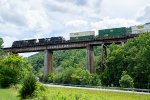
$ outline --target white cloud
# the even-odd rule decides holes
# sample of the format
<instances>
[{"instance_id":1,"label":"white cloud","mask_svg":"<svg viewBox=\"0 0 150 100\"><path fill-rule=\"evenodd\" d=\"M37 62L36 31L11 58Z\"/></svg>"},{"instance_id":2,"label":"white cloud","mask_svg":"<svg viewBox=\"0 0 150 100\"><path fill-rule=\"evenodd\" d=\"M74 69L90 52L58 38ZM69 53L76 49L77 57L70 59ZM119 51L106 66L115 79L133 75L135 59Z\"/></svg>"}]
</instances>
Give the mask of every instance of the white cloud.
<instances>
[{"instance_id":1,"label":"white cloud","mask_svg":"<svg viewBox=\"0 0 150 100\"><path fill-rule=\"evenodd\" d=\"M150 16L149 12L150 7L145 5L150 4L150 0L112 0L59 0L0 0L0 37L4 37L4 45L7 46L11 46L11 45L13 41L11 40L16 40L34 38L40 38L56 36L63 36L69 39L69 33L72 32L80 31L95 30L106 28L118 27L134 25L149 21Z\"/></svg>"},{"instance_id":2,"label":"white cloud","mask_svg":"<svg viewBox=\"0 0 150 100\"><path fill-rule=\"evenodd\" d=\"M136 17L136 13L142 8L146 6L148 4L150 4L150 0L112 0L114 1L110 0L103 0L102 5L101 9L102 7L101 13L103 17L108 16L115 18L117 17L120 18L130 18L128 19L134 18Z\"/></svg>"},{"instance_id":3,"label":"white cloud","mask_svg":"<svg viewBox=\"0 0 150 100\"><path fill-rule=\"evenodd\" d=\"M113 19L108 17L107 17L105 18L101 21L97 22L91 24L93 28L100 29L110 28L123 27L127 27L139 24L141 23L135 20L130 19L118 18Z\"/></svg>"},{"instance_id":4,"label":"white cloud","mask_svg":"<svg viewBox=\"0 0 150 100\"><path fill-rule=\"evenodd\" d=\"M69 29L74 29L71 31L83 31L88 29L86 28L90 28L88 26L88 22L84 20L74 20L70 21L66 23L66 27Z\"/></svg>"},{"instance_id":5,"label":"white cloud","mask_svg":"<svg viewBox=\"0 0 150 100\"><path fill-rule=\"evenodd\" d=\"M3 46L4 44L4 47L8 47L12 46L13 41L17 40L17 38L13 37L6 36L2 37L4 42Z\"/></svg>"},{"instance_id":6,"label":"white cloud","mask_svg":"<svg viewBox=\"0 0 150 100\"><path fill-rule=\"evenodd\" d=\"M147 6L143 8L138 12L137 17L137 21L140 21L144 23L150 22L150 5L147 5Z\"/></svg>"}]
</instances>

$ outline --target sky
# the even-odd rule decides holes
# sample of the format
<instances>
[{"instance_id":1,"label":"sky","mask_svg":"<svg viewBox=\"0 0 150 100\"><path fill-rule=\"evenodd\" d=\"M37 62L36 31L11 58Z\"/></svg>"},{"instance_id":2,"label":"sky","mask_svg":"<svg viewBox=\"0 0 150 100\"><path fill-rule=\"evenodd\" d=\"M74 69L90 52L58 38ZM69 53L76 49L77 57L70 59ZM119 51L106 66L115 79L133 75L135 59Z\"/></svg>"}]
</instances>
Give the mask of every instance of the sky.
<instances>
[{"instance_id":1,"label":"sky","mask_svg":"<svg viewBox=\"0 0 150 100\"><path fill-rule=\"evenodd\" d=\"M96 32L101 29L111 28L118 27L127 27L135 25L143 24L149 22L150 22L150 0L0 0L0 37L2 37L4 41L4 47L9 47L11 46L13 41L17 40L28 39L37 38L35 39L42 38L46 38L56 36L62 36L66 38L67 39L69 39L69 33L73 32L88 31L94 30Z\"/></svg>"}]
</instances>

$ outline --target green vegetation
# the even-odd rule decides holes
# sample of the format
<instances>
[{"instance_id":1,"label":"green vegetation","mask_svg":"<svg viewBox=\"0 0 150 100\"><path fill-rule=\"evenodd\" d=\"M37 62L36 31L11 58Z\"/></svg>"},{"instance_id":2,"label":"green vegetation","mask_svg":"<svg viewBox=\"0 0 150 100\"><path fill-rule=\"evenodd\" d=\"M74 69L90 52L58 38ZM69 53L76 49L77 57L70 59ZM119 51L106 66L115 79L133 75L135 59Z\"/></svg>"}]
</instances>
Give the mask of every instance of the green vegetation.
<instances>
[{"instance_id":1,"label":"green vegetation","mask_svg":"<svg viewBox=\"0 0 150 100\"><path fill-rule=\"evenodd\" d=\"M19 94L17 88L13 87L9 88L1 89L0 87L0 100L20 100L20 97L18 96Z\"/></svg>"},{"instance_id":2,"label":"green vegetation","mask_svg":"<svg viewBox=\"0 0 150 100\"><path fill-rule=\"evenodd\" d=\"M49 94L48 97L54 98L53 97L56 99L49 99L52 100L65 100L65 99L57 99L57 97L62 97L67 99L66 100L146 100L150 99L150 96L148 95L140 94L130 93L126 93L112 92L104 91L90 90L78 89L74 89L58 88L50 88L48 89L49 93L48 91ZM72 99L73 97L76 98L74 97L78 97L81 99Z\"/></svg>"},{"instance_id":3,"label":"green vegetation","mask_svg":"<svg viewBox=\"0 0 150 100\"><path fill-rule=\"evenodd\" d=\"M27 63L25 59L17 55L13 54L9 54L3 58L1 58L0 63L0 87L8 87L13 84L15 85L16 84L20 82L21 82L21 81L23 78L24 77L28 74L28 70L32 69L31 68L29 64Z\"/></svg>"},{"instance_id":4,"label":"green vegetation","mask_svg":"<svg viewBox=\"0 0 150 100\"><path fill-rule=\"evenodd\" d=\"M121 78L119 81L120 86L124 88L133 88L134 82L133 84L133 79L128 75L126 71L123 71Z\"/></svg>"},{"instance_id":5,"label":"green vegetation","mask_svg":"<svg viewBox=\"0 0 150 100\"><path fill-rule=\"evenodd\" d=\"M31 98L29 99L34 98L43 99L45 97L44 92L45 92L45 88L36 80L34 75L33 74L29 74L24 80L22 86L23 87L19 90L21 91L19 92L22 99L28 99Z\"/></svg>"},{"instance_id":6,"label":"green vegetation","mask_svg":"<svg viewBox=\"0 0 150 100\"><path fill-rule=\"evenodd\" d=\"M59 70L57 71L64 69L64 68L73 67L82 67L86 66L86 50L84 49L77 49L73 50L66 50L54 51L53 56L54 59L53 62L54 60L53 64L55 65L53 65L56 71ZM32 65L35 71L37 71L37 72L41 70L41 69L44 65L44 54L45 53L41 52L40 53L33 55L27 58L28 60ZM95 63L95 67L97 68L100 63L100 49L101 51L100 47L94 47Z\"/></svg>"},{"instance_id":7,"label":"green vegetation","mask_svg":"<svg viewBox=\"0 0 150 100\"><path fill-rule=\"evenodd\" d=\"M119 81L121 77L122 71L127 71L128 74L133 78L134 82L134 87L137 88L150 88L149 84L150 82L150 45L150 34L148 33L145 34L143 34L138 37L131 39L128 40L123 46L119 45L115 45L115 44L110 45L109 49L110 51L107 57L106 63L106 67L103 73L102 74L102 79L101 77L102 83L102 84L107 86L109 85L110 87L112 83L115 86L119 86Z\"/></svg>"},{"instance_id":8,"label":"green vegetation","mask_svg":"<svg viewBox=\"0 0 150 100\"><path fill-rule=\"evenodd\" d=\"M46 91L47 99L38 99L41 100L148 100L150 99L150 95L143 94L129 93L112 92L106 91L91 90L77 89L63 88L59 88L49 87ZM18 89L14 88L10 88L8 89L0 89L0 94L1 100L20 100L19 96L18 98L19 92L18 94ZM29 99L32 100L36 100L34 99Z\"/></svg>"},{"instance_id":9,"label":"green vegetation","mask_svg":"<svg viewBox=\"0 0 150 100\"><path fill-rule=\"evenodd\" d=\"M90 72L83 68L76 68L71 67L67 68L61 72L55 72L49 75L48 78L48 82L52 83L51 82L63 84L68 84L83 85L92 85L97 86L101 85L100 77L98 75L89 73Z\"/></svg>"}]
</instances>

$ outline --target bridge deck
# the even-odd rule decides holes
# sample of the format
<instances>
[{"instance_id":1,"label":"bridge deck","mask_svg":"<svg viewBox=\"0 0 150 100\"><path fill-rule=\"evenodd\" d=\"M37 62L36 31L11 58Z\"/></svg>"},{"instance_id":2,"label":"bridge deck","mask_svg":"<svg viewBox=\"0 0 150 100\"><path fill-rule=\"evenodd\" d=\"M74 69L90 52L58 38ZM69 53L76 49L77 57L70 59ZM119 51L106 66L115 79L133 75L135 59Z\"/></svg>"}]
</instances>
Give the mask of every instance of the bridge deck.
<instances>
[{"instance_id":1,"label":"bridge deck","mask_svg":"<svg viewBox=\"0 0 150 100\"><path fill-rule=\"evenodd\" d=\"M70 40L59 44L55 44L47 45L38 46L22 47L14 48L12 47L4 48L4 51L8 52L19 53L30 52L34 52L48 50L62 50L71 49L75 49L86 48L88 45L93 46L99 46L103 44L108 45L112 43L119 43L117 44L124 42L128 41L127 40L127 39L135 37L136 36L130 36L126 37L117 37L113 38L101 39L90 39L84 40L70 41Z\"/></svg>"}]
</instances>

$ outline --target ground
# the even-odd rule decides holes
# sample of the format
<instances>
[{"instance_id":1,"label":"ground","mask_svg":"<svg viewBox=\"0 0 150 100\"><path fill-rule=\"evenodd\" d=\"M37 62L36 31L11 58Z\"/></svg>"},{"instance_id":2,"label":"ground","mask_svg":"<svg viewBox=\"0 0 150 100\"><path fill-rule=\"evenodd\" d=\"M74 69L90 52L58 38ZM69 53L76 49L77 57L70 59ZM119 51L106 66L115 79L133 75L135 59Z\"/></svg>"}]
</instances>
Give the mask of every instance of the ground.
<instances>
[{"instance_id":1,"label":"ground","mask_svg":"<svg viewBox=\"0 0 150 100\"><path fill-rule=\"evenodd\" d=\"M150 94L139 94L135 93L131 92L133 93L116 92L109 91L97 90L78 89L74 88L70 88L56 87L47 87L47 91L46 94L48 98L48 100L150 100ZM0 100L19 100L18 93L18 89L17 89L13 87L12 88L6 89L0 89Z\"/></svg>"}]
</instances>

